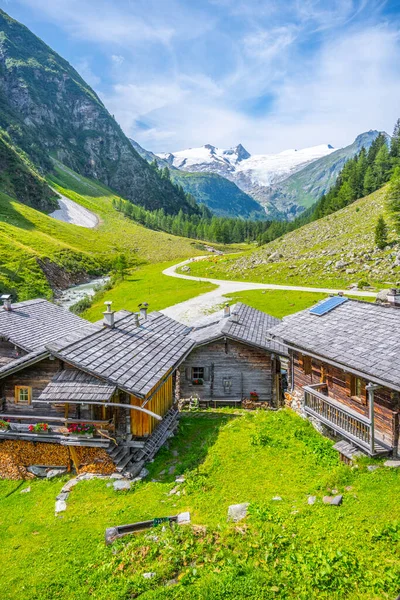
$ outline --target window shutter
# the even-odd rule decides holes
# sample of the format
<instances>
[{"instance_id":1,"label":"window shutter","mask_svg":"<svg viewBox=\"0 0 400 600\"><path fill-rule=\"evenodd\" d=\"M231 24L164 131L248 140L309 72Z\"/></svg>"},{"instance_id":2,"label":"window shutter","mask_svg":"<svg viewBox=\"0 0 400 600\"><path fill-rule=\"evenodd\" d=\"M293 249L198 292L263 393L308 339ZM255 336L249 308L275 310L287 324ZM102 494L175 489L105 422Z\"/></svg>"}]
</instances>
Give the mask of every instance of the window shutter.
<instances>
[{"instance_id":1,"label":"window shutter","mask_svg":"<svg viewBox=\"0 0 400 600\"><path fill-rule=\"evenodd\" d=\"M345 375L346 379L345 384L346 382L346 394L349 398L350 397L353 395L353 378L351 374L347 373Z\"/></svg>"},{"instance_id":2,"label":"window shutter","mask_svg":"<svg viewBox=\"0 0 400 600\"><path fill-rule=\"evenodd\" d=\"M186 367L185 370L185 376L186 380L190 380L192 379L191 374L191 367Z\"/></svg>"},{"instance_id":3,"label":"window shutter","mask_svg":"<svg viewBox=\"0 0 400 600\"><path fill-rule=\"evenodd\" d=\"M367 405L367 395L366 384L364 380L362 380L361 385L361 398L363 402L363 404Z\"/></svg>"},{"instance_id":4,"label":"window shutter","mask_svg":"<svg viewBox=\"0 0 400 600\"><path fill-rule=\"evenodd\" d=\"M298 357L299 366L302 370L304 367L304 358L302 354L300 353L299 352Z\"/></svg>"},{"instance_id":5,"label":"window shutter","mask_svg":"<svg viewBox=\"0 0 400 600\"><path fill-rule=\"evenodd\" d=\"M204 379L205 381L209 381L210 379L210 367L204 367Z\"/></svg>"}]
</instances>

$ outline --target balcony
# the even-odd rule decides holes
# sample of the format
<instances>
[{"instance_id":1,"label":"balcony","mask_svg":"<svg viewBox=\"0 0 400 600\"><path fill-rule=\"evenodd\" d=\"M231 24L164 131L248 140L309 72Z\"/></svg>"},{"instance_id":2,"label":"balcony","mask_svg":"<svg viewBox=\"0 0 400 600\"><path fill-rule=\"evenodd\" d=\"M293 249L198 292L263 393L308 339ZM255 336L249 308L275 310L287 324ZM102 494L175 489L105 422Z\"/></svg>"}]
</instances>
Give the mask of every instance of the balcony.
<instances>
[{"instance_id":1,"label":"balcony","mask_svg":"<svg viewBox=\"0 0 400 600\"><path fill-rule=\"evenodd\" d=\"M374 420L366 417L347 407L327 395L327 386L325 383L310 386L304 386L304 409L306 414L315 418L333 430L371 456L376 456L382 454L386 454L393 449L374 436Z\"/></svg>"}]
</instances>

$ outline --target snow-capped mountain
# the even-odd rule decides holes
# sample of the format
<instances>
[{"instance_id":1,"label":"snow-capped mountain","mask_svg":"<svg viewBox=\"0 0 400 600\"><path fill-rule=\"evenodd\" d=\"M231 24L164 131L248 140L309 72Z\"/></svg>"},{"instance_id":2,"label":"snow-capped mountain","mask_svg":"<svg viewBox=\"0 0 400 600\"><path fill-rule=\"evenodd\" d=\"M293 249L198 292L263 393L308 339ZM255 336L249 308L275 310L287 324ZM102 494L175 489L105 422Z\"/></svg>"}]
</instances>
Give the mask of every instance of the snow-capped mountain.
<instances>
[{"instance_id":1,"label":"snow-capped mountain","mask_svg":"<svg viewBox=\"0 0 400 600\"><path fill-rule=\"evenodd\" d=\"M282 180L302 168L307 164L334 151L333 147L329 144L316 146L300 150L290 149L277 154L252 155L240 144L234 148L226 149L221 149L209 144L198 148L192 148L172 153L163 153L157 155L176 168L187 171L193 171L214 172L233 180L240 186L256 185L261 186L269 186Z\"/></svg>"}]
</instances>

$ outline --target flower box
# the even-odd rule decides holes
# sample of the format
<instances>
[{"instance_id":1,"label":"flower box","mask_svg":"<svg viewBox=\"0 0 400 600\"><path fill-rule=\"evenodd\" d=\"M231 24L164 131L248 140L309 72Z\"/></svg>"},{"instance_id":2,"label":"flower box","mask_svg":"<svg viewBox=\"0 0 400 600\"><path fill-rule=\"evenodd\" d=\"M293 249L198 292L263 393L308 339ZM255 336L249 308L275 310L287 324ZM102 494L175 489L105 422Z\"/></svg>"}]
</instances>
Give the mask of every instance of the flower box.
<instances>
[{"instance_id":1,"label":"flower box","mask_svg":"<svg viewBox=\"0 0 400 600\"><path fill-rule=\"evenodd\" d=\"M68 426L68 432L70 435L77 436L84 438L93 438L94 433L96 432L96 428L92 424L78 423L73 423Z\"/></svg>"},{"instance_id":2,"label":"flower box","mask_svg":"<svg viewBox=\"0 0 400 600\"><path fill-rule=\"evenodd\" d=\"M251 392L250 393L250 399L253 401L258 401L259 399L259 394L257 392L253 391Z\"/></svg>"},{"instance_id":3,"label":"flower box","mask_svg":"<svg viewBox=\"0 0 400 600\"><path fill-rule=\"evenodd\" d=\"M192 382L193 385L202 385L204 384L204 380L201 378L196 378L198 379L193 379Z\"/></svg>"},{"instance_id":4,"label":"flower box","mask_svg":"<svg viewBox=\"0 0 400 600\"><path fill-rule=\"evenodd\" d=\"M46 435L51 434L51 429L47 423L38 423L34 425L29 425L28 428L29 433L33 433L39 435Z\"/></svg>"},{"instance_id":5,"label":"flower box","mask_svg":"<svg viewBox=\"0 0 400 600\"><path fill-rule=\"evenodd\" d=\"M10 428L10 422L7 420L0 419L0 433L4 433L8 431Z\"/></svg>"}]
</instances>

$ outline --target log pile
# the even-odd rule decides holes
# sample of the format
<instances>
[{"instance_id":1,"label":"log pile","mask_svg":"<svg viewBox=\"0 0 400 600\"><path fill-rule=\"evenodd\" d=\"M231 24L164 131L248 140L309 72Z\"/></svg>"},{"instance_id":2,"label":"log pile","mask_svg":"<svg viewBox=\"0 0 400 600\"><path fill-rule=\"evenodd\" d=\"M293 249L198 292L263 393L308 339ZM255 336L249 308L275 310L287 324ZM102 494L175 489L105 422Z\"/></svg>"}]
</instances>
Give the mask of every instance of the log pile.
<instances>
[{"instance_id":1,"label":"log pile","mask_svg":"<svg viewBox=\"0 0 400 600\"><path fill-rule=\"evenodd\" d=\"M244 399L242 402L242 408L244 408L250 410L262 409L266 409L270 408L270 403L261 401L257 401L249 399Z\"/></svg>"},{"instance_id":2,"label":"log pile","mask_svg":"<svg viewBox=\"0 0 400 600\"><path fill-rule=\"evenodd\" d=\"M34 465L40 465L52 467L58 466L69 467L71 459L69 448L58 444L32 442L16 440L5 440L0 443L0 478L9 479L29 479L34 476L27 471L26 467ZM115 470L115 465L104 449L99 448L81 447L77 447L76 451L79 461L81 472L96 473L106 475L112 474Z\"/></svg>"}]
</instances>

